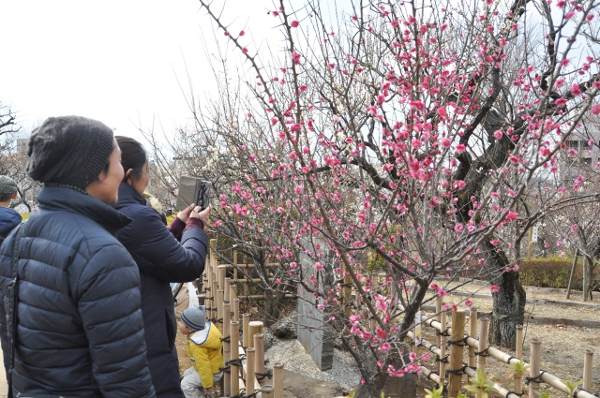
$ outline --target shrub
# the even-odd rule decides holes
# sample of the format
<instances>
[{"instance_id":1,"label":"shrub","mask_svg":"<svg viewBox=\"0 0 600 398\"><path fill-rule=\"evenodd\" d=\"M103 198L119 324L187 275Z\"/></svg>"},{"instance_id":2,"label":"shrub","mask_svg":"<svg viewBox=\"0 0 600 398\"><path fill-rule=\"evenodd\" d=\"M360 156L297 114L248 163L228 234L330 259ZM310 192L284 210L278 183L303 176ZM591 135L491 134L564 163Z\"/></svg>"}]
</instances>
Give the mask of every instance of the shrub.
<instances>
[{"instance_id":1,"label":"shrub","mask_svg":"<svg viewBox=\"0 0 600 398\"><path fill-rule=\"evenodd\" d=\"M549 257L547 258L534 258L527 260L523 260L520 265L521 279L525 285L540 287L567 288L574 259L570 258ZM572 288L576 290L582 290L582 279L583 260L579 258L573 277ZM591 285L593 289L600 287L600 267L596 267L593 274L593 279Z\"/></svg>"}]
</instances>

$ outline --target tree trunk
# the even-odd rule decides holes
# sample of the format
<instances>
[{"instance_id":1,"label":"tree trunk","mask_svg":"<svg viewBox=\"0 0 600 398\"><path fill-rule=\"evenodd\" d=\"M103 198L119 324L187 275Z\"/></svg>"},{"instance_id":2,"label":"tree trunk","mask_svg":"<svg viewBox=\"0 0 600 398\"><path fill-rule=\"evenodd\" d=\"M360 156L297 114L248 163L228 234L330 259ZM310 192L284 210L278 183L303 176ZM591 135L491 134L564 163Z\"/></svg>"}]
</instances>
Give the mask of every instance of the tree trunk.
<instances>
[{"instance_id":1,"label":"tree trunk","mask_svg":"<svg viewBox=\"0 0 600 398\"><path fill-rule=\"evenodd\" d=\"M488 268L490 272L490 282L501 289L497 292L492 293L493 301L493 310L490 323L489 338L490 344L515 350L516 344L516 325L523 325L524 319L524 310L526 302L526 293L519 279L519 272L513 271L505 272L505 267L509 264L506 255L502 252L496 252L496 248L487 241L484 245L487 255Z\"/></svg>"}]
</instances>

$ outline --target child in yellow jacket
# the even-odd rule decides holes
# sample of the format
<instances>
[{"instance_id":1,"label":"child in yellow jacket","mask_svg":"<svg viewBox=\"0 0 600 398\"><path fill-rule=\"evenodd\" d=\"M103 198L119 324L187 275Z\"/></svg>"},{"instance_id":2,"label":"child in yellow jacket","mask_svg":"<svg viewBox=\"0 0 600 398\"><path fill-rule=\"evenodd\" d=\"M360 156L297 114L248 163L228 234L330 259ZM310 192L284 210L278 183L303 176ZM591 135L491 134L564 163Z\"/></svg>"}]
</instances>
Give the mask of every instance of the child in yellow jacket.
<instances>
[{"instance_id":1,"label":"child in yellow jacket","mask_svg":"<svg viewBox=\"0 0 600 398\"><path fill-rule=\"evenodd\" d=\"M181 314L179 325L179 329L182 334L188 335L188 339L187 352L194 366L185 371L181 383L181 387L186 398L204 398L205 394L210 394L213 386L222 376L223 361L222 348L222 333L210 322L206 321L205 307L201 305L184 310Z\"/></svg>"}]
</instances>

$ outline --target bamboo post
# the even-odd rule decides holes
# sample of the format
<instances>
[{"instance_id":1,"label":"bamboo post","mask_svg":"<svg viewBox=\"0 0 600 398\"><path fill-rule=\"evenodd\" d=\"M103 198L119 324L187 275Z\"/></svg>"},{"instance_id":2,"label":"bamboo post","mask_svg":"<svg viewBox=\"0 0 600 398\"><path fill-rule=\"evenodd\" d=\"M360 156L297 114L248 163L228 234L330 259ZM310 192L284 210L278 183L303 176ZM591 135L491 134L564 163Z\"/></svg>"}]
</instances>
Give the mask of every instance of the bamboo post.
<instances>
[{"instance_id":1,"label":"bamboo post","mask_svg":"<svg viewBox=\"0 0 600 398\"><path fill-rule=\"evenodd\" d=\"M225 265L219 265L217 266L218 274L218 288L224 290L225 286L226 270L227 266Z\"/></svg>"},{"instance_id":2,"label":"bamboo post","mask_svg":"<svg viewBox=\"0 0 600 398\"><path fill-rule=\"evenodd\" d=\"M255 362L255 374L260 374L262 379L262 374L266 373L265 372L264 361L264 334L255 334L254 337L254 347L256 351Z\"/></svg>"},{"instance_id":3,"label":"bamboo post","mask_svg":"<svg viewBox=\"0 0 600 398\"><path fill-rule=\"evenodd\" d=\"M243 347L253 347L254 340L251 343L249 338L250 336L249 324L250 314L246 313L242 315L242 322L243 328L242 326L243 336L243 341L242 343Z\"/></svg>"},{"instance_id":4,"label":"bamboo post","mask_svg":"<svg viewBox=\"0 0 600 398\"><path fill-rule=\"evenodd\" d=\"M583 389L587 391L591 391L592 387L592 377L593 351L591 350L586 350L584 359L583 384Z\"/></svg>"},{"instance_id":5,"label":"bamboo post","mask_svg":"<svg viewBox=\"0 0 600 398\"><path fill-rule=\"evenodd\" d=\"M480 321L481 327L480 325L479 337L477 363L477 369L481 369L484 373L486 366L486 351L488 347L487 344L489 328L489 324L490 320L487 318L485 318Z\"/></svg>"},{"instance_id":6,"label":"bamboo post","mask_svg":"<svg viewBox=\"0 0 600 398\"><path fill-rule=\"evenodd\" d=\"M237 298L233 299L233 305L232 320L238 322L239 322L239 298L235 297Z\"/></svg>"},{"instance_id":7,"label":"bamboo post","mask_svg":"<svg viewBox=\"0 0 600 398\"><path fill-rule=\"evenodd\" d=\"M248 339L248 343L251 344L254 342L253 336L257 334L263 334L263 322L259 321L250 321L248 325L249 336Z\"/></svg>"},{"instance_id":8,"label":"bamboo post","mask_svg":"<svg viewBox=\"0 0 600 398\"><path fill-rule=\"evenodd\" d=\"M224 291L220 288L217 292L217 324L218 328L222 331L223 330L224 308Z\"/></svg>"},{"instance_id":9,"label":"bamboo post","mask_svg":"<svg viewBox=\"0 0 600 398\"><path fill-rule=\"evenodd\" d=\"M226 338L231 335L230 317L227 315L229 312L230 303L224 303L224 308L223 329L223 333L222 335L224 339L223 344L223 361L227 364L231 358L231 350L230 339ZM230 393L231 381L230 383L231 373L228 371L224 371L223 379L224 389L224 395L229 395Z\"/></svg>"},{"instance_id":10,"label":"bamboo post","mask_svg":"<svg viewBox=\"0 0 600 398\"><path fill-rule=\"evenodd\" d=\"M247 348L246 351L247 358L246 361L246 370L245 374L246 390L246 396L251 396L254 392L255 367L255 348Z\"/></svg>"},{"instance_id":11,"label":"bamboo post","mask_svg":"<svg viewBox=\"0 0 600 398\"><path fill-rule=\"evenodd\" d=\"M232 302L231 297L231 278L226 277L225 279L224 286L224 301L228 302Z\"/></svg>"},{"instance_id":12,"label":"bamboo post","mask_svg":"<svg viewBox=\"0 0 600 398\"><path fill-rule=\"evenodd\" d=\"M272 386L270 385L266 385L261 388L262 396L264 398L273 398L274 396L274 390Z\"/></svg>"},{"instance_id":13,"label":"bamboo post","mask_svg":"<svg viewBox=\"0 0 600 398\"><path fill-rule=\"evenodd\" d=\"M283 398L283 371L284 365L281 363L277 363L273 365L273 380L274 394L274 398Z\"/></svg>"},{"instance_id":14,"label":"bamboo post","mask_svg":"<svg viewBox=\"0 0 600 398\"><path fill-rule=\"evenodd\" d=\"M240 376L238 360L239 358L239 352L238 348L239 344L239 322L230 322L231 328L230 341L231 339L231 357L230 361L231 377L231 396L239 396L239 378Z\"/></svg>"},{"instance_id":15,"label":"bamboo post","mask_svg":"<svg viewBox=\"0 0 600 398\"><path fill-rule=\"evenodd\" d=\"M461 341L464 339L465 331L465 325L466 315L464 311L454 311L452 315L452 326L451 347L449 372L455 372L450 374L449 378L448 397L451 398L455 398L461 390L463 356L464 354L464 343Z\"/></svg>"},{"instance_id":16,"label":"bamboo post","mask_svg":"<svg viewBox=\"0 0 600 398\"><path fill-rule=\"evenodd\" d=\"M442 331L439 336L440 338L440 345L439 343L440 351L439 374L440 381L439 385L444 387L445 382L446 360L446 342L447 338L443 335L447 330L446 318L447 316L447 311L442 311L440 314L440 322Z\"/></svg>"},{"instance_id":17,"label":"bamboo post","mask_svg":"<svg viewBox=\"0 0 600 398\"><path fill-rule=\"evenodd\" d=\"M535 378L539 377L540 372L541 350L541 343L538 339L534 339L531 343L530 364L530 378L536 379ZM530 379L529 390L529 398L539 398L539 385L540 383Z\"/></svg>"},{"instance_id":18,"label":"bamboo post","mask_svg":"<svg viewBox=\"0 0 600 398\"><path fill-rule=\"evenodd\" d=\"M212 276L213 280L212 285L212 306L211 304L212 310L212 315L214 319L218 319L218 305L217 301L218 283L216 276L216 275L213 271Z\"/></svg>"},{"instance_id":19,"label":"bamboo post","mask_svg":"<svg viewBox=\"0 0 600 398\"><path fill-rule=\"evenodd\" d=\"M470 309L469 326L469 336L476 338L477 334L477 310L474 306ZM468 366L474 368L476 367L476 351L475 347L469 346L468 351Z\"/></svg>"},{"instance_id":20,"label":"bamboo post","mask_svg":"<svg viewBox=\"0 0 600 398\"><path fill-rule=\"evenodd\" d=\"M523 325L516 325L516 348L515 357L520 360L522 360L523 354ZM515 373L514 380L514 389L517 395L521 395L523 392L522 381L522 377L516 374Z\"/></svg>"},{"instance_id":21,"label":"bamboo post","mask_svg":"<svg viewBox=\"0 0 600 398\"><path fill-rule=\"evenodd\" d=\"M230 302L233 302L237 297L237 285L235 281L233 279L229 278L229 292Z\"/></svg>"}]
</instances>

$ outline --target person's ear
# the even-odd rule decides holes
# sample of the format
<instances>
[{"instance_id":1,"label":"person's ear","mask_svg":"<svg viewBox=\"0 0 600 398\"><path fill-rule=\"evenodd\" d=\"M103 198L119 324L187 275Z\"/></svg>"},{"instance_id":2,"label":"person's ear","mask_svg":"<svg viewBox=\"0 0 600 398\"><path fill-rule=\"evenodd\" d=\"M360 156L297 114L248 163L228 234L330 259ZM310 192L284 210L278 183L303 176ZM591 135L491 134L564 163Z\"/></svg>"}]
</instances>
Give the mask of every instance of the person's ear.
<instances>
[{"instance_id":1,"label":"person's ear","mask_svg":"<svg viewBox=\"0 0 600 398\"><path fill-rule=\"evenodd\" d=\"M131 178L133 171L133 169L131 168L127 170L126 171L124 177L124 181L125 181L130 185L134 184Z\"/></svg>"},{"instance_id":2,"label":"person's ear","mask_svg":"<svg viewBox=\"0 0 600 398\"><path fill-rule=\"evenodd\" d=\"M18 195L18 191L15 191L12 196L11 199L12 200L16 199Z\"/></svg>"}]
</instances>

